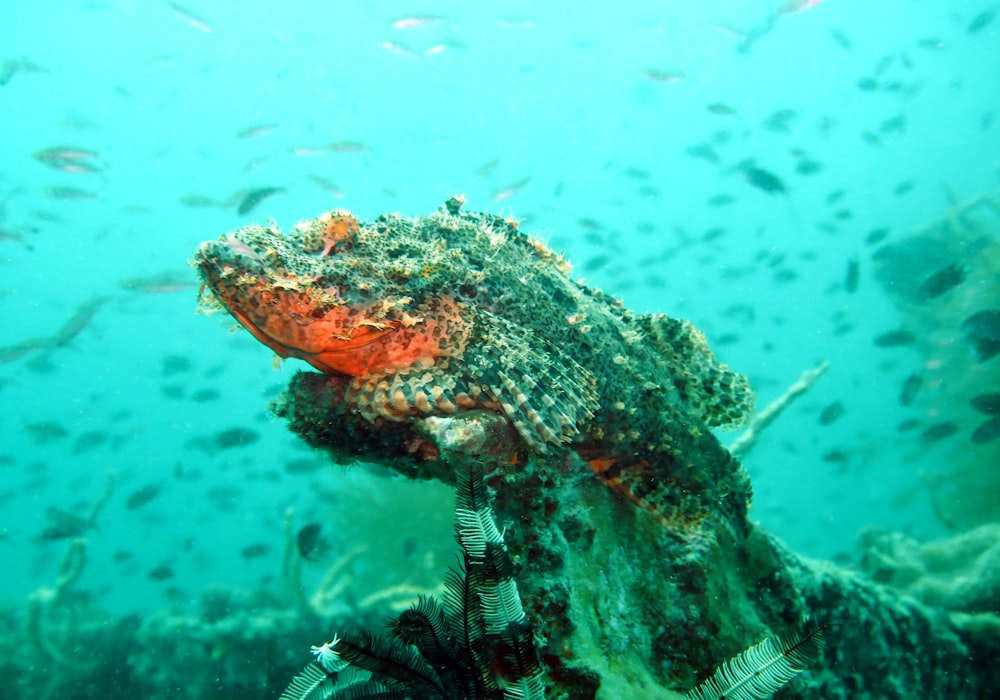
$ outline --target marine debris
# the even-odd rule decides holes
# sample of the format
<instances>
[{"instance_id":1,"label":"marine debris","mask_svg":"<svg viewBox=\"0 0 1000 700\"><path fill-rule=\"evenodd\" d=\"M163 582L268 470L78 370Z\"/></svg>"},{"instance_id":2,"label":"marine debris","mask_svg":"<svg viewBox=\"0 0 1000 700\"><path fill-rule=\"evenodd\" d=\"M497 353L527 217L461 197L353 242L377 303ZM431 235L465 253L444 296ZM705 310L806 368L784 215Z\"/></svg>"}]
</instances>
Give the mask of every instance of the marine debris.
<instances>
[{"instance_id":1,"label":"marine debris","mask_svg":"<svg viewBox=\"0 0 1000 700\"><path fill-rule=\"evenodd\" d=\"M296 433L340 463L361 460L389 467L409 478L462 484L464 456L449 450L442 437L478 423L494 467L484 475L498 527L516 571L512 574L537 646L548 697L664 697L700 685L717 666L762 638L809 633L808 620L838 623L812 672L789 680L799 697L905 697L933 688L944 697L977 697L1000 681L991 661L994 642L979 630L956 625L927 608L835 565L799 559L747 518L751 490L746 472L708 428L747 419L751 406L745 381L716 361L691 325L661 316L637 318L604 294L570 281L566 261L498 216L464 213L455 197L427 218L386 215L366 224L343 211L332 211L283 234L271 227L245 227L199 249L195 263L218 302L279 355L302 358L323 372L300 372L272 406ZM303 682L323 684L329 671L325 667Z\"/></svg>"}]
</instances>

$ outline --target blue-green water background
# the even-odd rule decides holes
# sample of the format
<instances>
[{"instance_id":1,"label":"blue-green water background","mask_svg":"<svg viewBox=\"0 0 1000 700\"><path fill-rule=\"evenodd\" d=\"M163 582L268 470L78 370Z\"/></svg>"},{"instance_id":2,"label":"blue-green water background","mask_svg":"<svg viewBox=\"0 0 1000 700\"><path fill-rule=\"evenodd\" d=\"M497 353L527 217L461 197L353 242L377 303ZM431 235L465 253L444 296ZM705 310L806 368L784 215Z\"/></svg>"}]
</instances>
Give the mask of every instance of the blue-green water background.
<instances>
[{"instance_id":1,"label":"blue-green water background","mask_svg":"<svg viewBox=\"0 0 1000 700\"><path fill-rule=\"evenodd\" d=\"M164 2L2 2L0 58L29 61L45 70L19 70L0 91L0 227L25 233L27 243L0 240L0 347L55 332L83 301L109 298L74 342L32 366L29 357L0 366L0 558L0 600L13 605L53 577L64 545L39 541L49 506L82 513L114 472L114 491L89 538L88 566L80 583L113 609L148 609L194 597L210 581L251 587L278 574L283 511L293 505L300 520L322 518L335 545L343 548L409 513L419 515L406 556L447 546L450 514L442 496L426 496L432 519L415 502L379 496L385 477L334 467L290 473L286 464L312 456L266 408L300 362L272 370L271 353L244 332L228 334L231 318L195 316L195 287L160 295L122 288L121 279L169 273L195 280L186 263L198 243L243 224L273 219L286 227L336 206L368 219L384 212L429 213L450 193L465 192L469 207L514 215L577 265L576 272L641 312L658 311L693 320L727 363L750 377L762 406L822 358L834 364L814 390L776 423L746 460L757 490L752 515L804 555L847 558L862 527L875 524L924 538L942 534L917 473L937 456L897 433L899 384L919 361L912 349L875 349L870 339L898 325L895 309L869 275L864 238L875 227L902 233L940 216L948 204L944 184L960 198L996 188L1000 133L991 121L1000 108L1000 20L971 35L966 28L988 1L829 0L802 12L780 15L747 52L739 49L747 31L764 26L782 3L745 0L686 2L197 2L182 3L207 29ZM101 174L61 173L31 157L39 149L67 143L98 151ZM196 208L180 203L185 194L224 200L239 189L284 186L245 217L228 208ZM753 189L733 167L750 157L785 180L788 197ZM240 427L260 434L253 445L211 452L197 446L223 430ZM159 496L139 509L126 508L127 495L150 482L163 484ZM369 150L296 155L295 150L343 141L365 144ZM842 289L847 261L862 260L859 290L852 296ZM93 199L59 200L45 193L53 185L94 191ZM818 411L839 399L847 413L831 426L818 425ZM847 470L820 457L838 446L860 455ZM70 434L46 441L25 426L52 422ZM684 153L714 138L718 165ZM785 132L762 123L783 108L796 111ZM810 177L795 172L802 151L824 165ZM426 14L439 19L413 28L394 28L397 19ZM259 542L273 547L269 555L247 560L240 551ZM723 314L736 303L752 306L754 319ZM895 90L859 89L875 73ZM850 334L834 334L838 312L856 326ZM165 563L175 576L151 581L147 572ZM273 129L246 139L237 134L265 122ZM776 283L774 260L797 277ZM730 206L707 205L720 192L736 198ZM191 400L199 390L217 390L218 400ZM835 207L825 201L836 189L847 192ZM879 129L901 115L905 130ZM735 114L710 112L712 103L725 103ZM308 177L335 182L337 196ZM706 242L703 235L717 226L726 233ZM513 197L497 196L519 182Z\"/></svg>"}]
</instances>

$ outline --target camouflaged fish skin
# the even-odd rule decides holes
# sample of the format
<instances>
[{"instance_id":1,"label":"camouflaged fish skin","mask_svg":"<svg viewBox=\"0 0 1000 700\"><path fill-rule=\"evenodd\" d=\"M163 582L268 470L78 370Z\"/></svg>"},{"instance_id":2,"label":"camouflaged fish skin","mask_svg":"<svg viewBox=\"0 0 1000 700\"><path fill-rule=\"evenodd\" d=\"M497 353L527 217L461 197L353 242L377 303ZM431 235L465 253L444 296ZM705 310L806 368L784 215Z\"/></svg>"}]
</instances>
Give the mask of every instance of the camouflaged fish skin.
<instances>
[{"instance_id":1,"label":"camouflaged fish skin","mask_svg":"<svg viewBox=\"0 0 1000 700\"><path fill-rule=\"evenodd\" d=\"M528 446L542 453L564 445L576 450L599 475L640 505L662 475L700 438L703 427L742 423L752 412L753 396L745 379L716 360L702 334L689 323L659 315L635 316L610 296L571 279L567 262L540 242L517 230L516 223L487 213L462 212L460 198L451 198L436 212L420 218L389 214L365 223L342 211L330 211L283 234L275 227L247 226L200 247L194 261L210 293L202 301L211 305L213 297L259 339L283 357L297 357L328 374L350 376L344 398L372 423L483 409L504 413Z\"/></svg>"}]
</instances>

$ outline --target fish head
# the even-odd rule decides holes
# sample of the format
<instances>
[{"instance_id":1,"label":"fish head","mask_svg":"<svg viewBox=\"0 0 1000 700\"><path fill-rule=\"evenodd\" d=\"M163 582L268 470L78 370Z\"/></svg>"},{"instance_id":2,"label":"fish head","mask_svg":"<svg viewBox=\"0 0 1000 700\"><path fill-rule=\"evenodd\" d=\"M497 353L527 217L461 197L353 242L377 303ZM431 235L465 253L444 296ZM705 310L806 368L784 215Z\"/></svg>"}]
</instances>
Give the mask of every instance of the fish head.
<instances>
[{"instance_id":1,"label":"fish head","mask_svg":"<svg viewBox=\"0 0 1000 700\"><path fill-rule=\"evenodd\" d=\"M441 255L430 242L398 234L398 229L374 224L362 228L352 215L336 210L299 224L285 235L275 227L247 226L198 247L193 263L211 296L257 339L281 356L303 359L323 372L361 376L413 366L430 366L439 357L450 354L468 326L466 311L449 292L447 265L439 264Z\"/></svg>"}]
</instances>

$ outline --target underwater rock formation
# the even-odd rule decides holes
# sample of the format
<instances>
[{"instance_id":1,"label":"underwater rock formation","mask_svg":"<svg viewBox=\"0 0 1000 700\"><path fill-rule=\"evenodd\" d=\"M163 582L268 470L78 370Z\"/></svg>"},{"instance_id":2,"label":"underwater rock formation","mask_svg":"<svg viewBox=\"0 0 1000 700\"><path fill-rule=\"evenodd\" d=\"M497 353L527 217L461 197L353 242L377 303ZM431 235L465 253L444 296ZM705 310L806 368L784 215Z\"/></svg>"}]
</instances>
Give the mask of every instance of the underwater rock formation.
<instances>
[{"instance_id":1,"label":"underwater rock formation","mask_svg":"<svg viewBox=\"0 0 1000 700\"><path fill-rule=\"evenodd\" d=\"M895 588L930 607L961 613L984 613L993 615L1000 606L1000 524L991 523L943 540L921 544L900 534L871 529L864 532L860 539L862 554L860 564L863 571L873 580Z\"/></svg>"},{"instance_id":2,"label":"underwater rock formation","mask_svg":"<svg viewBox=\"0 0 1000 700\"><path fill-rule=\"evenodd\" d=\"M978 629L963 628L910 599L846 570L796 557L747 518L751 484L740 463L716 440L709 427L741 422L749 416L753 400L745 381L715 360L700 334L688 323L660 316L635 317L609 297L570 280L563 260L497 216L463 213L456 197L427 218L387 215L365 224L345 212L331 212L283 233L255 225L201 246L194 262L217 302L279 355L302 358L325 373L299 373L273 407L309 444L327 450L336 461L376 461L412 478L457 482L467 460L487 461L496 517L515 566L517 587L533 627L550 698L663 698L694 687L721 663L763 638L798 631L809 621L831 625L826 650L816 668L792 681L800 697L904 698L928 691L944 697L979 697L998 680L989 660L993 642ZM453 450L441 436L474 424L486 438L479 446Z\"/></svg>"}]
</instances>

